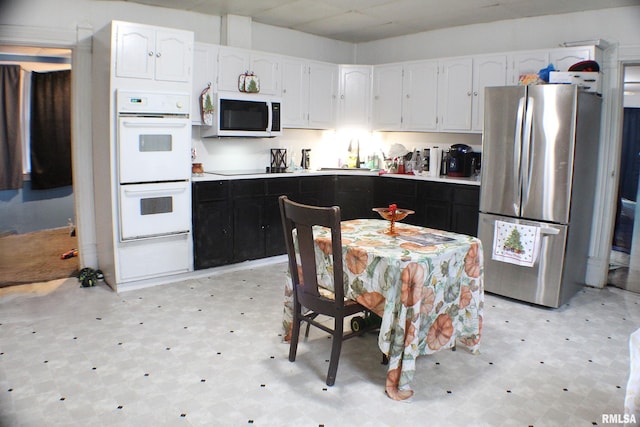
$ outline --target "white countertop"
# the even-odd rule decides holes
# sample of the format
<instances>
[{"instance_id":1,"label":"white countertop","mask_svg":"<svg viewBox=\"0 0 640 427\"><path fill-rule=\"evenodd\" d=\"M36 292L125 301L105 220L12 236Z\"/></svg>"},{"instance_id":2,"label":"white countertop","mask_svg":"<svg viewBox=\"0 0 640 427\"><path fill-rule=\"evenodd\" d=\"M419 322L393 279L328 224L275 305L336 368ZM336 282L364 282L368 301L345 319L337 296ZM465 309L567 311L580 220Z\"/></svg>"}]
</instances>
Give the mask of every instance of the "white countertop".
<instances>
[{"instance_id":1,"label":"white countertop","mask_svg":"<svg viewBox=\"0 0 640 427\"><path fill-rule=\"evenodd\" d=\"M336 175L359 176L379 176L385 178L392 178L418 180L468 185L480 186L480 180L472 177L468 178L462 177L447 177L449 176L434 177L423 175L384 173L380 174L378 171L362 170L347 170L343 171L337 170L330 170L314 171L308 170L308 171L277 173L258 173L235 175L222 175L211 173L205 173L202 175L192 175L192 182L247 179L277 178L307 176L331 176Z\"/></svg>"}]
</instances>

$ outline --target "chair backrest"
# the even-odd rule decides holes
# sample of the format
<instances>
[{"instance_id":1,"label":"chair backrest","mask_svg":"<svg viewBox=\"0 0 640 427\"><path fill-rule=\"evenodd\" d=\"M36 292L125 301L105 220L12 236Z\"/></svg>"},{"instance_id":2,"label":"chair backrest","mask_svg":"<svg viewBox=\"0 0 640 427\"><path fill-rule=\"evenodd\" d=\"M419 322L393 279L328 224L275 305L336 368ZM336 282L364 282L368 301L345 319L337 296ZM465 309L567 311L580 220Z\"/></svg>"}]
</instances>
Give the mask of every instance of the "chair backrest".
<instances>
[{"instance_id":1,"label":"chair backrest","mask_svg":"<svg viewBox=\"0 0 640 427\"><path fill-rule=\"evenodd\" d=\"M332 311L339 310L344 306L344 291L341 232L340 226L341 218L339 206L327 207L320 207L301 204L290 200L285 196L279 196L279 202L291 275L294 291L294 296L301 305L314 311L328 314ZM318 290L318 285L313 230L314 226L328 227L331 231L331 254L333 262L333 280L335 300L330 300L321 296ZM300 269L298 268L293 233L294 228L296 232L297 240L300 259ZM302 278L299 274L301 269Z\"/></svg>"}]
</instances>

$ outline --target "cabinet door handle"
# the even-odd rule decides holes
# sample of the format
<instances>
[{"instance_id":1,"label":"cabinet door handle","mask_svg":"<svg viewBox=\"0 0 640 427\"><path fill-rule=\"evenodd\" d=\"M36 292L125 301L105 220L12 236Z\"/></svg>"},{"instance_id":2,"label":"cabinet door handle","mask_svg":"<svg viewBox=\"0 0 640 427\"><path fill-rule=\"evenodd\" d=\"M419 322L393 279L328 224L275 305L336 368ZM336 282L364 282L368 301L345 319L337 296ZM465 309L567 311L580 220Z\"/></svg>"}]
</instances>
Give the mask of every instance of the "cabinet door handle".
<instances>
[{"instance_id":1,"label":"cabinet door handle","mask_svg":"<svg viewBox=\"0 0 640 427\"><path fill-rule=\"evenodd\" d=\"M469 90L467 93L467 96L471 96L471 92Z\"/></svg>"},{"instance_id":2,"label":"cabinet door handle","mask_svg":"<svg viewBox=\"0 0 640 427\"><path fill-rule=\"evenodd\" d=\"M157 58L161 57L161 53L159 51L157 54L156 52L156 57L159 57Z\"/></svg>"},{"instance_id":3,"label":"cabinet door handle","mask_svg":"<svg viewBox=\"0 0 640 427\"><path fill-rule=\"evenodd\" d=\"M148 53L148 57L149 55L150 57L154 55L154 52L153 51L149 51Z\"/></svg>"}]
</instances>

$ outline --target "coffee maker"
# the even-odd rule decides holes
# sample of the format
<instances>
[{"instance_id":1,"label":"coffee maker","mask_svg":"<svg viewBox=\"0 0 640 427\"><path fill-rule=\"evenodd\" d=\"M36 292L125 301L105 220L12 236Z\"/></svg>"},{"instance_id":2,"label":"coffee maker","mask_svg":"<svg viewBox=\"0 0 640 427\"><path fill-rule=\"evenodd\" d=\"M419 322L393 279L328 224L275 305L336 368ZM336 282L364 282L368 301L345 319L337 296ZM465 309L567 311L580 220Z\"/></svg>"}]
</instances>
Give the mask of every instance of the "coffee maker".
<instances>
[{"instance_id":1,"label":"coffee maker","mask_svg":"<svg viewBox=\"0 0 640 427\"><path fill-rule=\"evenodd\" d=\"M473 166L475 162L473 160L474 157L473 148L465 144L455 144L450 147L447 163L447 175L454 177L470 177L474 173Z\"/></svg>"}]
</instances>

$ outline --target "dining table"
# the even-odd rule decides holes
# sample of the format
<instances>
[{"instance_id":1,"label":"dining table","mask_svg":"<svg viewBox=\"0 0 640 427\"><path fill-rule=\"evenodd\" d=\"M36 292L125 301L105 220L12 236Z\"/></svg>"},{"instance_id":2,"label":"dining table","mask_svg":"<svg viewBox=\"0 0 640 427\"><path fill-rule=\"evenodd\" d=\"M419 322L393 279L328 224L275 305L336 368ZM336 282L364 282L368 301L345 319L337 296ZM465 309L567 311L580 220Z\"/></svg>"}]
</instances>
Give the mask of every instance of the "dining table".
<instances>
[{"instance_id":1,"label":"dining table","mask_svg":"<svg viewBox=\"0 0 640 427\"><path fill-rule=\"evenodd\" d=\"M414 395L410 384L414 377L417 356L430 354L461 345L474 354L478 354L482 331L484 299L482 242L476 237L408 224L397 224L391 231L389 221L378 219L355 219L341 222L342 253L344 269L345 298L355 300L382 319L377 339L379 348L388 359L385 391L392 400L406 400ZM331 244L331 233L328 228L317 226L314 230L314 236L318 281L321 287L333 291ZM286 277L283 326L287 342L290 337L293 315L293 291L290 275Z\"/></svg>"}]
</instances>

